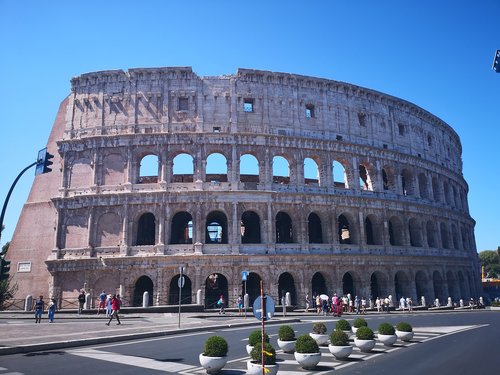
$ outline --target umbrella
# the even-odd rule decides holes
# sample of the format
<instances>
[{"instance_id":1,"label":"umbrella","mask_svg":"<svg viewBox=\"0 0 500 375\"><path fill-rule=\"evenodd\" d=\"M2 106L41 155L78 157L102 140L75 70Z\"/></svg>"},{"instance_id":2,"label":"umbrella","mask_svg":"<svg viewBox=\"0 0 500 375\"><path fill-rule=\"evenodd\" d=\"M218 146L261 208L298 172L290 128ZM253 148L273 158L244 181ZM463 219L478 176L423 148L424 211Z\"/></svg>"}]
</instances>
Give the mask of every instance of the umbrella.
<instances>
[{"instance_id":1,"label":"umbrella","mask_svg":"<svg viewBox=\"0 0 500 375\"><path fill-rule=\"evenodd\" d=\"M330 298L325 294L321 294L320 297L320 299L324 300L328 300Z\"/></svg>"}]
</instances>

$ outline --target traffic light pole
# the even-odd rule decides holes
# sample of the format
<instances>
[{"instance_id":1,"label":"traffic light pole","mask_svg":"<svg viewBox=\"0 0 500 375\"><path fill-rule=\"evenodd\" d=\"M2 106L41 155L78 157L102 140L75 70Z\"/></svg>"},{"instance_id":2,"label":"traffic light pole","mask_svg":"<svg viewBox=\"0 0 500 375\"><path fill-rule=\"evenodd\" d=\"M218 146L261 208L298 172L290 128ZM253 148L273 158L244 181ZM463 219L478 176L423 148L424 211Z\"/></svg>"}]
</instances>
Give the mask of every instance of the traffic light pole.
<instances>
[{"instance_id":1,"label":"traffic light pole","mask_svg":"<svg viewBox=\"0 0 500 375\"><path fill-rule=\"evenodd\" d=\"M12 192L15 186L22 175L29 169L36 165L37 165L38 161L36 161L28 166L22 170L14 181L10 189L4 202L0 217L0 241L1 239L1 235L3 226L3 222L5 214L6 209Z\"/></svg>"}]
</instances>

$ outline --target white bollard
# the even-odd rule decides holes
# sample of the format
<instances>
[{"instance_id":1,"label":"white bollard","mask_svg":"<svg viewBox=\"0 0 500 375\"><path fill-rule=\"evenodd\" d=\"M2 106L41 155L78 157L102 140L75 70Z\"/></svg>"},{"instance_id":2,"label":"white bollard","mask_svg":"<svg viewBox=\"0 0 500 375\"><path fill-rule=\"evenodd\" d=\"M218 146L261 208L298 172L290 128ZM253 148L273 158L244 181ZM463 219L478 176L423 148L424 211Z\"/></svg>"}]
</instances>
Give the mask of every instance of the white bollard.
<instances>
[{"instance_id":1,"label":"white bollard","mask_svg":"<svg viewBox=\"0 0 500 375\"><path fill-rule=\"evenodd\" d=\"M33 306L33 297L31 295L27 295L29 296L26 296L25 301L24 311L31 311Z\"/></svg>"},{"instance_id":2,"label":"white bollard","mask_svg":"<svg viewBox=\"0 0 500 375\"><path fill-rule=\"evenodd\" d=\"M85 310L87 310L91 308L91 297L90 293L87 293L85 296L85 302L83 308Z\"/></svg>"},{"instance_id":3,"label":"white bollard","mask_svg":"<svg viewBox=\"0 0 500 375\"><path fill-rule=\"evenodd\" d=\"M202 290L200 289L198 289L196 295L196 303L197 305L201 305L203 304L202 301Z\"/></svg>"},{"instance_id":4,"label":"white bollard","mask_svg":"<svg viewBox=\"0 0 500 375\"><path fill-rule=\"evenodd\" d=\"M147 291L146 290L143 294L143 296L142 307L145 308L149 307L149 292Z\"/></svg>"}]
</instances>

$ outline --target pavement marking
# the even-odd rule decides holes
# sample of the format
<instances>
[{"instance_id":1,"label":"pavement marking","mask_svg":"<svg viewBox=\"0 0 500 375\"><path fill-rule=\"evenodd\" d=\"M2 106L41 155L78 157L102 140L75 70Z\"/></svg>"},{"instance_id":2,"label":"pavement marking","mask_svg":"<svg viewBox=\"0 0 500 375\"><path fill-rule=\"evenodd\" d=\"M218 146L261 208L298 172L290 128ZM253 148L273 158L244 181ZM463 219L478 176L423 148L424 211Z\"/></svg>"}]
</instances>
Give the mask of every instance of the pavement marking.
<instances>
[{"instance_id":1,"label":"pavement marking","mask_svg":"<svg viewBox=\"0 0 500 375\"><path fill-rule=\"evenodd\" d=\"M195 368L195 366L172 362L163 362L153 359L106 352L92 349L78 349L74 350L68 351L69 354L89 358L133 366L137 367L170 372L177 373Z\"/></svg>"}]
</instances>

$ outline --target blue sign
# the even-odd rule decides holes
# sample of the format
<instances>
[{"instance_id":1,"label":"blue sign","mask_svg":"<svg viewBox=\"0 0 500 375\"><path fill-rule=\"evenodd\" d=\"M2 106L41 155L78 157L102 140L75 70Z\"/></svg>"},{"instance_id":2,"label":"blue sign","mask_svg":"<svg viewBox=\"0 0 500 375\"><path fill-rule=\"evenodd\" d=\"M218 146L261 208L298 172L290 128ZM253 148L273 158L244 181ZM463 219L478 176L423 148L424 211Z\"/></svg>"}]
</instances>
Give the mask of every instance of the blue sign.
<instances>
[{"instance_id":1,"label":"blue sign","mask_svg":"<svg viewBox=\"0 0 500 375\"><path fill-rule=\"evenodd\" d=\"M270 297L266 295L264 296L265 306L265 313L264 320L268 320L272 318L274 316L275 310L275 306L274 302L271 297ZM255 299L255 300L253 304L253 313L257 320L261 321L262 319L262 305L261 298L260 296Z\"/></svg>"},{"instance_id":2,"label":"blue sign","mask_svg":"<svg viewBox=\"0 0 500 375\"><path fill-rule=\"evenodd\" d=\"M248 273L248 271L242 271L242 281L247 281Z\"/></svg>"}]
</instances>

